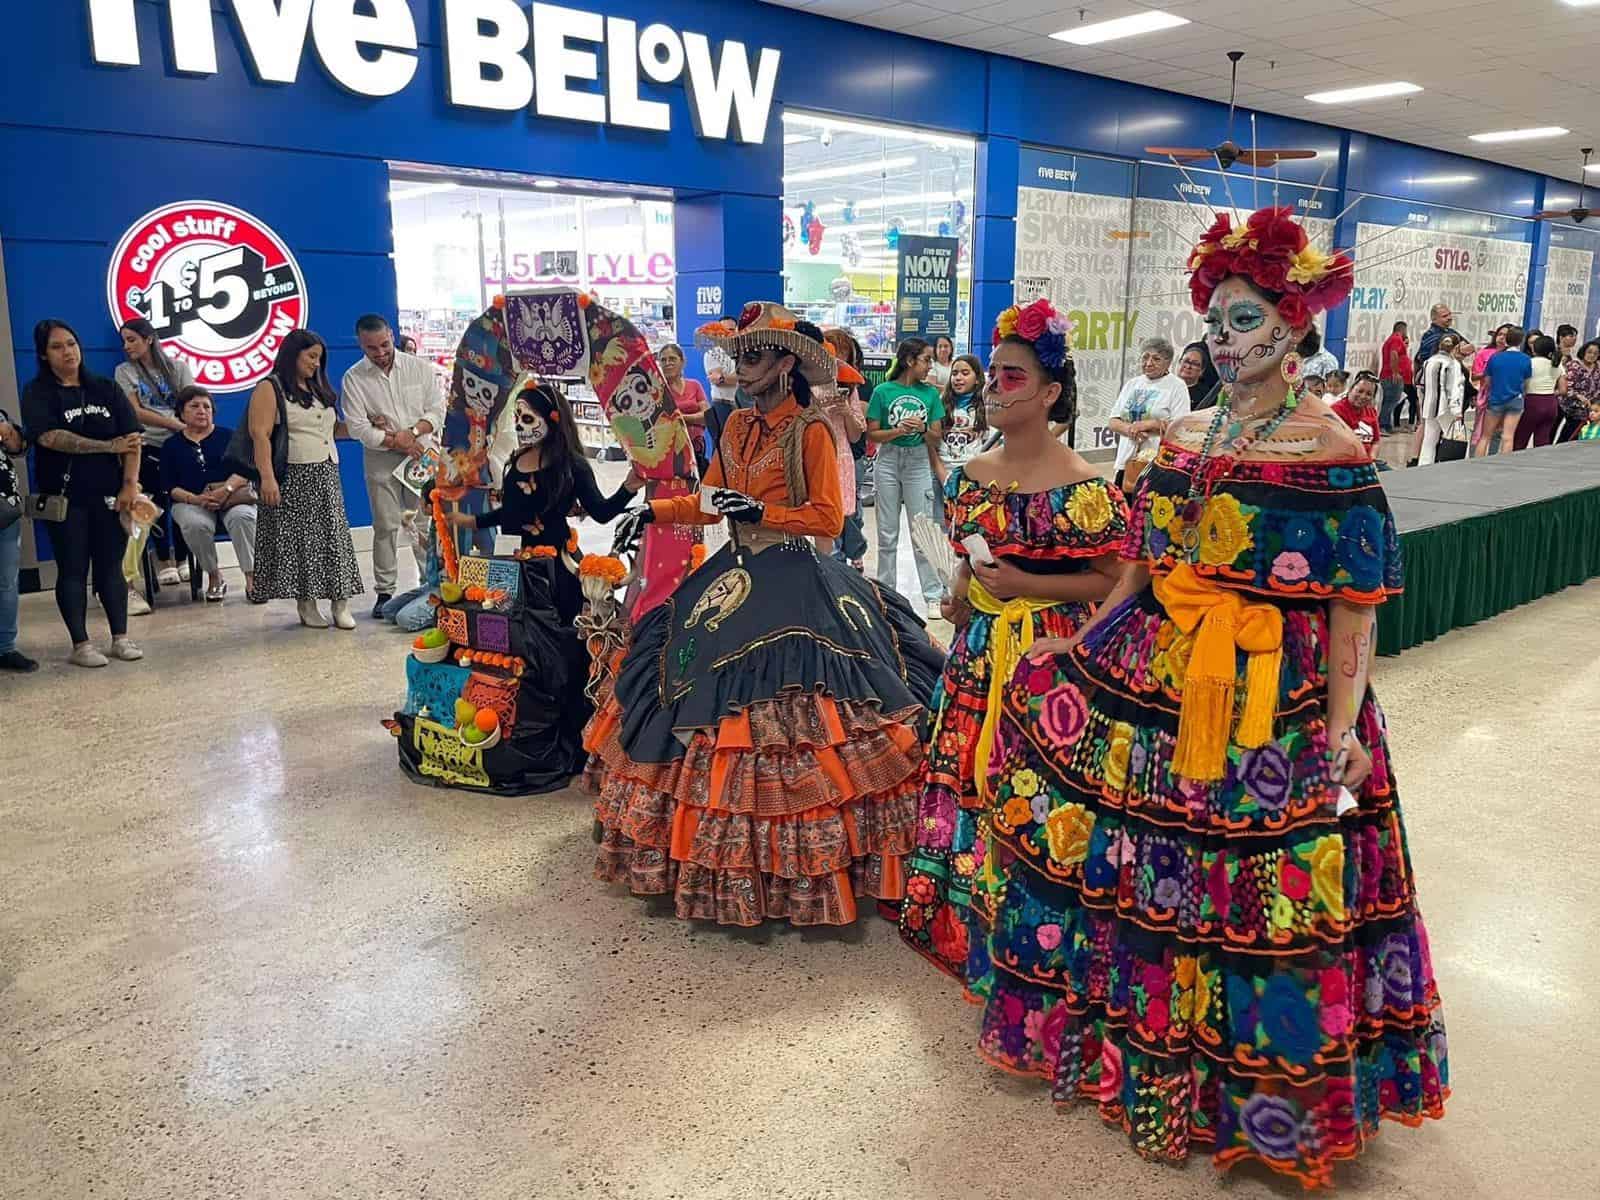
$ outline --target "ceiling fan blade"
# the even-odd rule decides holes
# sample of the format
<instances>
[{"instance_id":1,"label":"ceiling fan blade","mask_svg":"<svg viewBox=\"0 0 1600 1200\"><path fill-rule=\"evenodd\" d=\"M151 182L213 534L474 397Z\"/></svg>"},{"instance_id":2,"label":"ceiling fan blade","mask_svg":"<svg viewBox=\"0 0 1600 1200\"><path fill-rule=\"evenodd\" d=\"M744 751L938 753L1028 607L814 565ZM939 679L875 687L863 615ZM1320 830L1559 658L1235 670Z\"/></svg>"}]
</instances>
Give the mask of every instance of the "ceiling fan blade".
<instances>
[{"instance_id":1,"label":"ceiling fan blade","mask_svg":"<svg viewBox=\"0 0 1600 1200\"><path fill-rule=\"evenodd\" d=\"M1534 214L1532 219L1542 221L1568 218L1573 214L1566 210L1546 210Z\"/></svg>"},{"instance_id":2,"label":"ceiling fan blade","mask_svg":"<svg viewBox=\"0 0 1600 1200\"><path fill-rule=\"evenodd\" d=\"M1171 158L1183 161L1202 161L1211 159L1215 157L1215 151L1211 149L1188 147L1170 147L1148 146L1144 148L1146 154L1159 157Z\"/></svg>"},{"instance_id":3,"label":"ceiling fan blade","mask_svg":"<svg viewBox=\"0 0 1600 1200\"><path fill-rule=\"evenodd\" d=\"M1238 160L1252 166L1269 167L1281 161L1316 158L1318 151L1310 149L1266 149L1241 152Z\"/></svg>"}]
</instances>

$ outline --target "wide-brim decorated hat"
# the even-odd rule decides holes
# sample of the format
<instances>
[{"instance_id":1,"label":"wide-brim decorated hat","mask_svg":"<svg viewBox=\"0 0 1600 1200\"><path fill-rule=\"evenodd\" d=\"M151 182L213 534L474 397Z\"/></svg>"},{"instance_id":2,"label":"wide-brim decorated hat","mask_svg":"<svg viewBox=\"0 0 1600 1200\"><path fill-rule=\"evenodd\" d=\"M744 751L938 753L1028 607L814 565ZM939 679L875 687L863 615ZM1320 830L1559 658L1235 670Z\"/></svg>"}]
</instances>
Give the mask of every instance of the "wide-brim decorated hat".
<instances>
[{"instance_id":1,"label":"wide-brim decorated hat","mask_svg":"<svg viewBox=\"0 0 1600 1200\"><path fill-rule=\"evenodd\" d=\"M813 385L832 385L837 379L838 364L831 348L818 337L812 337L797 328L800 318L781 304L774 302L753 302L746 305L736 320L725 319L702 326L695 335L698 346L717 346L736 360L744 350L754 347L773 347L795 355L803 375Z\"/></svg>"}]
</instances>

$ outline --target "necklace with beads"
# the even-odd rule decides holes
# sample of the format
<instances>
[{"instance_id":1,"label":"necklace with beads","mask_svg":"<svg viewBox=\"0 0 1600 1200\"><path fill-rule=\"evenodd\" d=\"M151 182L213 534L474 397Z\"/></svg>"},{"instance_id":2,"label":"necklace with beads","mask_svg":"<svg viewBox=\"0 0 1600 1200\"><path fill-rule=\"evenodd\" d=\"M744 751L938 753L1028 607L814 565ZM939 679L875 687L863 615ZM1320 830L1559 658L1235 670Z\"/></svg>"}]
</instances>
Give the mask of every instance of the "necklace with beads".
<instances>
[{"instance_id":1,"label":"necklace with beads","mask_svg":"<svg viewBox=\"0 0 1600 1200\"><path fill-rule=\"evenodd\" d=\"M1299 397L1291 390L1276 413L1251 432L1246 429L1247 419L1236 419L1232 411L1230 394L1225 390L1219 394L1214 416L1207 430L1193 474L1182 513L1184 547L1191 561L1195 560L1199 550L1201 533L1200 522L1205 503L1218 483L1225 479L1245 453L1258 442L1270 438L1292 415L1299 405Z\"/></svg>"}]
</instances>

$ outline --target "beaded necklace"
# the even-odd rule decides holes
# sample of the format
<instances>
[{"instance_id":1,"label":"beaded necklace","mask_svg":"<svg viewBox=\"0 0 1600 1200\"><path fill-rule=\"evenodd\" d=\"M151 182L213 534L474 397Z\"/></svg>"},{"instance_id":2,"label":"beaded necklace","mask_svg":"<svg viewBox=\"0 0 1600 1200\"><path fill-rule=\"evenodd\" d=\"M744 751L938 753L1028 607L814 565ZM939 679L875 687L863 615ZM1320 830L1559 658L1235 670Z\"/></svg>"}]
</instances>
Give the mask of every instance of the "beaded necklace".
<instances>
[{"instance_id":1,"label":"beaded necklace","mask_svg":"<svg viewBox=\"0 0 1600 1200\"><path fill-rule=\"evenodd\" d=\"M1277 412L1251 433L1246 433L1246 420L1232 420L1231 395L1224 389L1220 394L1195 467L1182 513L1184 548L1191 562L1196 561L1200 547L1201 521L1205 503L1218 483L1225 479L1243 455L1259 441L1269 438L1285 423L1298 407L1299 397L1291 390ZM1220 445L1229 453L1218 454L1218 434L1227 428Z\"/></svg>"}]
</instances>

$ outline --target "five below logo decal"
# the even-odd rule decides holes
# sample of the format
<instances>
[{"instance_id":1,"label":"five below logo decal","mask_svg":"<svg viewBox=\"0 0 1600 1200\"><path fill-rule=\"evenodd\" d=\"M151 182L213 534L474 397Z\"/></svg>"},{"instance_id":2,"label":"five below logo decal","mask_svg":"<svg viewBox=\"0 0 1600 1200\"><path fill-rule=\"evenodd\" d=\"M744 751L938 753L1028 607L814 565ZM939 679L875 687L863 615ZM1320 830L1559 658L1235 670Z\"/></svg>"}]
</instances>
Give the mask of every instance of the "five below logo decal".
<instances>
[{"instance_id":1,"label":"five below logo decal","mask_svg":"<svg viewBox=\"0 0 1600 1200\"><path fill-rule=\"evenodd\" d=\"M199 200L168 204L141 217L121 238L111 258L107 281L109 307L117 325L141 315L151 321L170 354L188 361L198 381L225 390L243 390L267 376L286 333L308 322L308 303L302 271L282 239L269 227L249 213L223 204Z\"/></svg>"}]
</instances>

